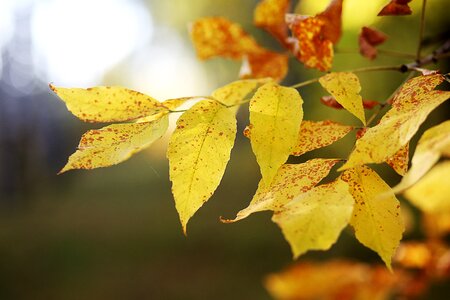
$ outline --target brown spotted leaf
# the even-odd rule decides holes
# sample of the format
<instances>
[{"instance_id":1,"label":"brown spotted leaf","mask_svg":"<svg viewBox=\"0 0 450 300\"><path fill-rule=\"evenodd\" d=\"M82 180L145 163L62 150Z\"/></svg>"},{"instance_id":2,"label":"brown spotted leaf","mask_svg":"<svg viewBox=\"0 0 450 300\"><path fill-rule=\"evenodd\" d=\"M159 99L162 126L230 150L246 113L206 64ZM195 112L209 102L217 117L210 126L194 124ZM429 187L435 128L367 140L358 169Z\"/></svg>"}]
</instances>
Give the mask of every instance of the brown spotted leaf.
<instances>
[{"instance_id":1,"label":"brown spotted leaf","mask_svg":"<svg viewBox=\"0 0 450 300\"><path fill-rule=\"evenodd\" d=\"M310 250L328 250L337 240L341 232L347 225L351 217L354 201L348 190L348 185L343 181L338 179L330 183L318 186L298 196L284 206L281 211L277 212L273 215L272 219L282 230L284 236L291 246L294 258Z\"/></svg>"},{"instance_id":2,"label":"brown spotted leaf","mask_svg":"<svg viewBox=\"0 0 450 300\"><path fill-rule=\"evenodd\" d=\"M261 179L257 190L249 206L243 210L239 211L235 219L231 220L221 220L228 223L241 220L256 212L268 210L278 211L287 203L297 196L311 189L327 176L331 169L340 160L330 159L313 159L301 164L286 164L281 167L270 185L267 187Z\"/></svg>"},{"instance_id":3,"label":"brown spotted leaf","mask_svg":"<svg viewBox=\"0 0 450 300\"><path fill-rule=\"evenodd\" d=\"M81 120L88 122L97 122L101 123L112 122L120 122L138 119L138 118L159 113L168 110L160 102L146 95L139 92L116 86L110 87L95 87L86 89L78 88L68 88L56 87L50 84L50 88L57 94L60 99L66 103L68 110Z\"/></svg>"},{"instance_id":4,"label":"brown spotted leaf","mask_svg":"<svg viewBox=\"0 0 450 300\"><path fill-rule=\"evenodd\" d=\"M419 127L425 120L429 113L450 97L450 92L446 91L433 90L437 85L443 82L444 76L437 74L436 75L420 76L408 80L401 88L394 98L391 109L386 113L377 125L368 129L364 136L356 141L356 145L347 162L340 170L342 170L370 163L380 163L385 161L396 153L401 148L407 144L417 131Z\"/></svg>"},{"instance_id":5,"label":"brown spotted leaf","mask_svg":"<svg viewBox=\"0 0 450 300\"><path fill-rule=\"evenodd\" d=\"M371 60L375 59L377 55L377 51L376 46L383 43L387 39L387 35L375 29L367 27L363 27L359 36L359 49L361 54Z\"/></svg>"},{"instance_id":6,"label":"brown spotted leaf","mask_svg":"<svg viewBox=\"0 0 450 300\"><path fill-rule=\"evenodd\" d=\"M325 24L325 21L317 17L311 17L295 16L293 17L287 17L288 23L295 39L293 49L293 53L307 68L314 68L323 71L327 71L331 68L334 54L332 41L323 37L323 33Z\"/></svg>"},{"instance_id":7,"label":"brown spotted leaf","mask_svg":"<svg viewBox=\"0 0 450 300\"><path fill-rule=\"evenodd\" d=\"M387 5L383 7L381 11L378 14L378 16L387 16L404 15L408 15L412 14L412 11L408 4L412 0L391 0Z\"/></svg>"},{"instance_id":8,"label":"brown spotted leaf","mask_svg":"<svg viewBox=\"0 0 450 300\"><path fill-rule=\"evenodd\" d=\"M409 157L409 143L407 143L407 144L398 150L393 156L388 158L385 162L394 169L399 175L403 176L407 173L408 169Z\"/></svg>"},{"instance_id":9,"label":"brown spotted leaf","mask_svg":"<svg viewBox=\"0 0 450 300\"><path fill-rule=\"evenodd\" d=\"M172 183L172 192L174 196L176 208L185 234L188 221L203 204L210 198L220 182L230 157L230 153L234 143L236 131L236 119L233 111L214 100L202 100L181 115L177 122L177 126L170 139L167 153L170 169L170 179Z\"/></svg>"},{"instance_id":10,"label":"brown spotted leaf","mask_svg":"<svg viewBox=\"0 0 450 300\"><path fill-rule=\"evenodd\" d=\"M352 195L355 200L355 205L350 223L354 229L356 237L362 244L378 253L389 269L391 269L391 259L400 243L404 230L404 226L402 218L400 214L400 205L391 189L376 172L365 166L356 168L345 171L340 178L348 183ZM383 194L385 197L378 197Z\"/></svg>"},{"instance_id":11,"label":"brown spotted leaf","mask_svg":"<svg viewBox=\"0 0 450 300\"><path fill-rule=\"evenodd\" d=\"M160 115L157 119L150 121L136 123L120 124L115 124L96 130L91 130L85 133L81 139L76 152L70 156L68 162L60 172L61 173L74 169L91 169L110 166L117 164L126 160L134 154L149 146L166 132L168 125L168 114L165 113Z\"/></svg>"},{"instance_id":12,"label":"brown spotted leaf","mask_svg":"<svg viewBox=\"0 0 450 300\"><path fill-rule=\"evenodd\" d=\"M316 122L312 121L308 121L304 120L301 124L297 142L292 151L291 155L299 156L307 152L330 145L336 141L342 138L351 131L354 127L340 124L329 120Z\"/></svg>"},{"instance_id":13,"label":"brown spotted leaf","mask_svg":"<svg viewBox=\"0 0 450 300\"><path fill-rule=\"evenodd\" d=\"M261 0L258 4L254 12L254 18L253 18L255 26L263 28L271 34L281 42L283 43L287 37L287 32L288 28L285 22L285 14L288 12L290 4L290 0Z\"/></svg>"},{"instance_id":14,"label":"brown spotted leaf","mask_svg":"<svg viewBox=\"0 0 450 300\"><path fill-rule=\"evenodd\" d=\"M271 80L267 78L255 80L257 79L238 80L217 89L213 92L211 96L218 101L223 104L227 106L232 106L238 104L244 100L255 91L260 86L265 83Z\"/></svg>"}]
</instances>

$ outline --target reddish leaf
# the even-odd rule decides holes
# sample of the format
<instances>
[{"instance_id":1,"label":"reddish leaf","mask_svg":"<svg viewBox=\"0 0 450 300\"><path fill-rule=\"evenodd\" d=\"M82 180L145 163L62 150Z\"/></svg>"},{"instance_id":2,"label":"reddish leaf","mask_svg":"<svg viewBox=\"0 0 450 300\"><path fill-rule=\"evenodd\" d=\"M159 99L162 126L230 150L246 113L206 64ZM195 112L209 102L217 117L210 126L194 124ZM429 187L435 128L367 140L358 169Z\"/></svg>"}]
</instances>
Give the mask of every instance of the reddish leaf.
<instances>
[{"instance_id":1,"label":"reddish leaf","mask_svg":"<svg viewBox=\"0 0 450 300\"><path fill-rule=\"evenodd\" d=\"M308 68L315 68L322 71L326 71L331 68L333 59L333 46L332 42L324 37L324 31L325 21L318 17L306 17L298 15L292 16L293 15L287 17L288 24L290 27L295 38L295 44L292 50L293 54Z\"/></svg>"},{"instance_id":2,"label":"reddish leaf","mask_svg":"<svg viewBox=\"0 0 450 300\"><path fill-rule=\"evenodd\" d=\"M392 1L382 8L382 9L378 14L378 16L384 16L403 15L408 15L412 14L412 11L408 4L412 0L390 0Z\"/></svg>"},{"instance_id":3,"label":"reddish leaf","mask_svg":"<svg viewBox=\"0 0 450 300\"><path fill-rule=\"evenodd\" d=\"M384 42L388 38L385 34L377 30L367 27L363 27L361 32L359 36L359 41L360 53L364 56L372 60L372 59L376 58L377 54L377 49L374 47Z\"/></svg>"},{"instance_id":4,"label":"reddish leaf","mask_svg":"<svg viewBox=\"0 0 450 300\"><path fill-rule=\"evenodd\" d=\"M378 105L380 105L380 103L376 101L370 100L363 100L363 107L366 109L371 109Z\"/></svg>"},{"instance_id":5,"label":"reddish leaf","mask_svg":"<svg viewBox=\"0 0 450 300\"><path fill-rule=\"evenodd\" d=\"M282 43L286 40L288 28L285 22L285 15L288 11L290 2L289 0L262 0L257 6L254 11L254 22L255 26L260 27L264 29L276 38Z\"/></svg>"},{"instance_id":6,"label":"reddish leaf","mask_svg":"<svg viewBox=\"0 0 450 300\"><path fill-rule=\"evenodd\" d=\"M343 0L332 0L326 10L316 16L324 21L324 25L322 33L324 38L330 40L334 45L338 42L342 34L342 8Z\"/></svg>"},{"instance_id":7,"label":"reddish leaf","mask_svg":"<svg viewBox=\"0 0 450 300\"><path fill-rule=\"evenodd\" d=\"M338 103L334 97L327 95L329 96L324 96L320 98L320 101L325 105L332 108L339 109L343 109L342 105Z\"/></svg>"}]
</instances>

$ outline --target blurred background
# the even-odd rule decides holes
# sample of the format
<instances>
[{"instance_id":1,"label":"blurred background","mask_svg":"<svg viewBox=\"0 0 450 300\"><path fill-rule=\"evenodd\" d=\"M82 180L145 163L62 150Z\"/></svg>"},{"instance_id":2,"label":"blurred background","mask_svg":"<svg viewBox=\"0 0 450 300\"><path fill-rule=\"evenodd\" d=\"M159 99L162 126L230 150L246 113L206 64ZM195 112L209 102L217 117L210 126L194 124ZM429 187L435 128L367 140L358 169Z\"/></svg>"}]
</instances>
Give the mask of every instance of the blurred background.
<instances>
[{"instance_id":1,"label":"blurred background","mask_svg":"<svg viewBox=\"0 0 450 300\"><path fill-rule=\"evenodd\" d=\"M258 213L238 223L226 225L219 222L219 216L232 217L249 203L259 180L259 171L248 141L239 134L227 170L220 186L212 198L189 223L189 237L183 236L171 194L166 156L167 136L126 162L110 168L87 171L73 171L60 176L56 175L76 148L83 132L103 125L83 123L70 114L48 87L48 83L68 87L87 87L99 85L120 85L146 93L160 100L184 96L206 95L216 88L237 79L240 63L218 58L204 62L198 61L189 39L187 24L202 16L221 15L239 23L262 44L275 50L280 49L275 40L252 24L252 16L257 0L169 0L0 0L0 299L270 299L262 284L265 275L280 270L292 262L289 246L276 226L270 220L270 213ZM358 67L407 63L412 59L381 55L373 62L358 55L357 37L362 26L374 26L391 36L380 48L415 54L418 37L420 1L412 1L413 15L405 17L375 17L386 1L382 0L370 1L345 0L343 16L344 33L335 58L334 70L347 70ZM430 0L427 7L424 54L430 53L449 33L448 0ZM305 119L314 120L330 119L348 124L359 124L349 113L322 106L319 99L325 93L316 84L299 90L304 98ZM345 257L380 264L378 257L355 241L350 230L346 230L331 251L310 253L300 260ZM381 72L360 75L363 98L384 101L407 76L403 74ZM346 157L353 145L354 133L335 144L292 161L304 161L312 157ZM288 85L321 75L291 59L289 75L282 83ZM304 14L316 14L324 9L328 1L305 0L293 4L294 11ZM450 288L444 282L433 287L423 299L444 299ZM423 128L448 118L449 108L448 104L434 111ZM393 184L400 179L385 165L378 169L387 181ZM412 222L406 239L422 237L419 227ZM239 114L239 132L248 124L248 117L243 108ZM448 61L432 67L449 72ZM416 211L405 202L405 210L414 216Z\"/></svg>"}]
</instances>

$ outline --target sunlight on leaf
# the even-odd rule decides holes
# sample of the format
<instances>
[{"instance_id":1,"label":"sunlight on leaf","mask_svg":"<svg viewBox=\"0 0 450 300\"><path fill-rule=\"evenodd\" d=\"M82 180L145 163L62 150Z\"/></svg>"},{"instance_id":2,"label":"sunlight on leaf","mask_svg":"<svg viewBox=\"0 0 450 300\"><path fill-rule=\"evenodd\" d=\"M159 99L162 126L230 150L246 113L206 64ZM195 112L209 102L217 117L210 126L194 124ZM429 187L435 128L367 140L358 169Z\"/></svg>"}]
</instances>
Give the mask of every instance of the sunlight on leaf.
<instances>
[{"instance_id":1,"label":"sunlight on leaf","mask_svg":"<svg viewBox=\"0 0 450 300\"><path fill-rule=\"evenodd\" d=\"M301 124L297 142L294 147L290 155L299 156L310 151L330 145L336 141L342 138L348 134L353 128L352 126L343 125L329 120L325 121L319 121L317 122L304 120Z\"/></svg>"},{"instance_id":2,"label":"sunlight on leaf","mask_svg":"<svg viewBox=\"0 0 450 300\"><path fill-rule=\"evenodd\" d=\"M297 196L311 189L327 176L331 169L340 160L330 159L313 159L301 164L286 164L281 167L272 182L268 188L261 179L258 188L249 206L243 210L239 211L235 219L231 220L221 220L227 223L238 221L247 217L253 213L266 210L279 211L283 205L287 203Z\"/></svg>"},{"instance_id":3,"label":"sunlight on leaf","mask_svg":"<svg viewBox=\"0 0 450 300\"><path fill-rule=\"evenodd\" d=\"M272 219L282 230L284 236L291 246L294 258L310 250L328 250L337 240L341 232L347 225L351 217L354 201L348 190L348 185L343 181L338 179L333 182L316 187L298 196L292 201L286 204L280 212L276 212Z\"/></svg>"},{"instance_id":4,"label":"sunlight on leaf","mask_svg":"<svg viewBox=\"0 0 450 300\"><path fill-rule=\"evenodd\" d=\"M450 212L450 186L449 182L450 174L450 162L448 160L438 164L429 171L424 177L405 192L405 197L411 201L416 206L424 211L433 213L446 212Z\"/></svg>"},{"instance_id":5,"label":"sunlight on leaf","mask_svg":"<svg viewBox=\"0 0 450 300\"><path fill-rule=\"evenodd\" d=\"M243 80L235 81L231 83L217 89L213 92L211 96L218 101L227 106L232 106L238 104L244 100L261 85L270 81L270 77L265 79L255 79Z\"/></svg>"},{"instance_id":6,"label":"sunlight on leaf","mask_svg":"<svg viewBox=\"0 0 450 300\"><path fill-rule=\"evenodd\" d=\"M186 233L186 226L189 220L194 214L213 194L221 180L230 157L230 153L234 143L236 132L236 121L234 112L216 101L210 100L204 100L199 102L187 111L178 119L176 128L170 139L167 153L170 169L170 179L172 183L172 192L174 196L176 206L185 235Z\"/></svg>"},{"instance_id":7,"label":"sunlight on leaf","mask_svg":"<svg viewBox=\"0 0 450 300\"><path fill-rule=\"evenodd\" d=\"M60 172L61 173L74 169L91 169L110 166L117 164L126 160L134 154L142 150L164 135L168 127L168 114L162 114L157 119L146 122L123 124L115 124L107 126L97 130L90 130L83 135L78 146L78 150L70 156L68 162Z\"/></svg>"},{"instance_id":8,"label":"sunlight on leaf","mask_svg":"<svg viewBox=\"0 0 450 300\"><path fill-rule=\"evenodd\" d=\"M138 118L159 113L167 110L160 102L146 95L139 92L116 86L110 87L95 87L86 89L76 88L66 88L56 87L50 84L50 88L66 103L68 110L81 120L88 122L96 122L100 123L113 122L120 122L138 119Z\"/></svg>"},{"instance_id":9,"label":"sunlight on leaf","mask_svg":"<svg viewBox=\"0 0 450 300\"><path fill-rule=\"evenodd\" d=\"M358 77L354 74L350 72L333 72L321 77L319 80L320 84L335 98L338 103L342 105L345 109L354 115L361 120L364 125L366 124L362 98L359 94L361 90L360 83Z\"/></svg>"},{"instance_id":10,"label":"sunlight on leaf","mask_svg":"<svg viewBox=\"0 0 450 300\"><path fill-rule=\"evenodd\" d=\"M348 183L352 195L355 200L355 205L350 223L354 229L356 237L362 244L378 253L385 263L388 268L391 269L391 260L400 242L404 230L404 226L400 211L400 204L391 189L376 172L365 166L348 170L343 173L341 178ZM386 194L381 198L377 197L381 194Z\"/></svg>"},{"instance_id":11,"label":"sunlight on leaf","mask_svg":"<svg viewBox=\"0 0 450 300\"><path fill-rule=\"evenodd\" d=\"M399 149L407 144L417 131L419 127L425 120L430 112L450 97L450 92L435 90L433 89L444 80L443 75L439 75L419 76L411 79L404 84L394 98L391 109L383 116L378 125L368 129L364 136L360 139L356 141L355 149L351 154L347 162L340 170L342 170L369 163L380 163L385 161L396 153Z\"/></svg>"},{"instance_id":12,"label":"sunlight on leaf","mask_svg":"<svg viewBox=\"0 0 450 300\"><path fill-rule=\"evenodd\" d=\"M450 155L450 121L446 121L425 131L418 143L413 157L410 171L404 176L399 184L393 188L394 192L398 193L410 187L429 171L432 166L437 162L442 155L449 157Z\"/></svg>"},{"instance_id":13,"label":"sunlight on leaf","mask_svg":"<svg viewBox=\"0 0 450 300\"><path fill-rule=\"evenodd\" d=\"M276 174L280 166L285 163L294 146L297 141L298 134L303 115L303 111L302 107L303 101L300 95L296 89L281 86L273 82L269 82L259 88L250 101L249 111L250 109L251 143L252 149L256 156L257 161L260 167L263 180L268 186Z\"/></svg>"}]
</instances>

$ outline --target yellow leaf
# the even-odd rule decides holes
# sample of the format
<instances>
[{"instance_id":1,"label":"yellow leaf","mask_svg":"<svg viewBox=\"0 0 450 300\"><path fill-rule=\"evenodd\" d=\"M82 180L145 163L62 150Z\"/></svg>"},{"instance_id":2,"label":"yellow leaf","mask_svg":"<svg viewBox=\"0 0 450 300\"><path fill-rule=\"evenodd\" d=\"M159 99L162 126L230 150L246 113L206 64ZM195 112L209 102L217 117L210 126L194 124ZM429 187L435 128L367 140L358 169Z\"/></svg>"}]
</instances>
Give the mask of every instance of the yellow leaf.
<instances>
[{"instance_id":1,"label":"yellow leaf","mask_svg":"<svg viewBox=\"0 0 450 300\"><path fill-rule=\"evenodd\" d=\"M409 143L407 143L407 144L400 148L393 156L388 158L385 162L394 169L398 174L403 176L407 173L408 169L409 155Z\"/></svg>"},{"instance_id":2,"label":"yellow leaf","mask_svg":"<svg viewBox=\"0 0 450 300\"><path fill-rule=\"evenodd\" d=\"M394 192L398 193L408 188L418 181L439 159L441 155L450 156L450 121L446 121L429 129L423 134L418 143L412 160L412 165L410 171L404 176L402 180L397 186L393 188Z\"/></svg>"},{"instance_id":3,"label":"yellow leaf","mask_svg":"<svg viewBox=\"0 0 450 300\"><path fill-rule=\"evenodd\" d=\"M270 77L265 79L255 79L241 80L233 82L217 89L212 93L212 97L227 106L232 106L240 103L260 85L270 81Z\"/></svg>"},{"instance_id":4,"label":"yellow leaf","mask_svg":"<svg viewBox=\"0 0 450 300\"><path fill-rule=\"evenodd\" d=\"M359 93L361 89L360 83L358 77L354 74L350 72L333 72L323 76L319 80L320 84L335 98L338 103L342 105L345 109L354 115L361 120L364 125L366 124L362 98Z\"/></svg>"},{"instance_id":5,"label":"yellow leaf","mask_svg":"<svg viewBox=\"0 0 450 300\"><path fill-rule=\"evenodd\" d=\"M353 127L344 125L331 121L322 121L316 122L303 120L300 127L300 131L298 137L297 142L295 145L291 154L297 156L301 155L312 150L327 146L342 138L353 129Z\"/></svg>"},{"instance_id":6,"label":"yellow leaf","mask_svg":"<svg viewBox=\"0 0 450 300\"><path fill-rule=\"evenodd\" d=\"M331 169L339 160L331 159L313 159L301 164L286 164L281 167L269 187L265 186L261 179L257 190L249 206L243 210L239 211L235 219L231 220L221 220L227 223L237 221L245 218L255 212L269 210L278 211L287 203L297 196L309 190L319 183L325 177L326 177Z\"/></svg>"},{"instance_id":7,"label":"yellow leaf","mask_svg":"<svg viewBox=\"0 0 450 300\"><path fill-rule=\"evenodd\" d=\"M295 144L296 143L301 121L303 117L302 99L298 92L294 88L283 87L273 82L269 82L259 88L250 101L250 122L252 127L251 138L251 144L261 170L263 180L266 185L269 185L281 165L285 163Z\"/></svg>"},{"instance_id":8,"label":"yellow leaf","mask_svg":"<svg viewBox=\"0 0 450 300\"><path fill-rule=\"evenodd\" d=\"M446 92L433 89L444 80L442 75L438 74L436 75L418 76L406 82L402 87L394 99L392 107L383 117L380 121L378 125L368 129L364 136L356 141L355 149L351 154L347 163L340 170L348 169L357 166L369 163L380 163L385 161L392 156L411 139L431 111L450 97L450 92Z\"/></svg>"},{"instance_id":9,"label":"yellow leaf","mask_svg":"<svg viewBox=\"0 0 450 300\"><path fill-rule=\"evenodd\" d=\"M438 164L429 171L424 177L405 192L405 196L415 205L424 211L434 213L450 212L450 186L449 182L450 174L450 161L445 161Z\"/></svg>"},{"instance_id":10,"label":"yellow leaf","mask_svg":"<svg viewBox=\"0 0 450 300\"><path fill-rule=\"evenodd\" d=\"M350 219L353 209L354 201L348 190L348 185L343 181L338 179L330 183L318 186L299 196L284 206L282 211L275 213L272 219L282 230L285 238L290 243L294 258L310 250L327 250L335 243L339 236L341 231L346 227Z\"/></svg>"},{"instance_id":11,"label":"yellow leaf","mask_svg":"<svg viewBox=\"0 0 450 300\"><path fill-rule=\"evenodd\" d=\"M180 98L168 99L162 102L162 105L168 109L169 110L174 110L188 101L198 99L203 99L206 97L193 96L195 97L184 97Z\"/></svg>"},{"instance_id":12,"label":"yellow leaf","mask_svg":"<svg viewBox=\"0 0 450 300\"><path fill-rule=\"evenodd\" d=\"M174 196L176 206L185 235L186 233L186 226L189 220L200 207L210 198L220 182L225 170L233 146L236 133L236 121L233 111L214 100L202 100L187 111L178 119L176 128L170 139L167 155L170 167L170 179L172 183L172 192Z\"/></svg>"},{"instance_id":13,"label":"yellow leaf","mask_svg":"<svg viewBox=\"0 0 450 300\"><path fill-rule=\"evenodd\" d=\"M72 112L75 116L84 121L91 122L120 122L138 119L138 118L159 113L168 110L159 102L151 97L136 91L131 90L121 87L95 87L86 89L78 88L63 88L50 85L51 89L66 103L68 110Z\"/></svg>"},{"instance_id":14,"label":"yellow leaf","mask_svg":"<svg viewBox=\"0 0 450 300\"><path fill-rule=\"evenodd\" d=\"M391 260L400 242L404 228L403 220L400 214L400 205L390 187L380 178L376 172L365 166L348 170L342 174L342 179L348 183L350 192L355 200L355 205L350 223L354 229L356 237L362 244L378 253L389 269L391 269ZM386 196L380 198L381 193Z\"/></svg>"},{"instance_id":15,"label":"yellow leaf","mask_svg":"<svg viewBox=\"0 0 450 300\"><path fill-rule=\"evenodd\" d=\"M134 154L147 147L162 136L166 132L168 125L168 114L161 114L159 118L151 121L137 123L119 124L110 125L97 130L91 130L85 133L81 139L77 151L69 157L68 162L60 172L61 173L74 169L92 169L114 165L126 160Z\"/></svg>"}]
</instances>

